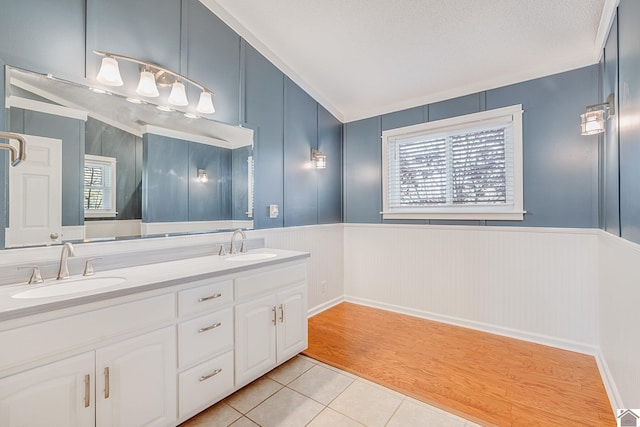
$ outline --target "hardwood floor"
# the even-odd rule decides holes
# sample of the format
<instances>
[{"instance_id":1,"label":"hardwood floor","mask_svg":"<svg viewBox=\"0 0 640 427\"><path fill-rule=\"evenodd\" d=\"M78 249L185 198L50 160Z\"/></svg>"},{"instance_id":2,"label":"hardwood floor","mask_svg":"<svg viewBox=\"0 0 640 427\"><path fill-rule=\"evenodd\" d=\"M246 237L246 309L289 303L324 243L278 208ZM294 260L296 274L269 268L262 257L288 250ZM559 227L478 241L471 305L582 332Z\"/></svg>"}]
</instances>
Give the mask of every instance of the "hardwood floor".
<instances>
[{"instance_id":1,"label":"hardwood floor","mask_svg":"<svg viewBox=\"0 0 640 427\"><path fill-rule=\"evenodd\" d=\"M615 426L616 422L594 358L587 355L422 319L349 303L341 303L309 319L309 348L302 354L360 376L483 425L512 426L554 426L569 425L592 426Z\"/></svg>"}]
</instances>

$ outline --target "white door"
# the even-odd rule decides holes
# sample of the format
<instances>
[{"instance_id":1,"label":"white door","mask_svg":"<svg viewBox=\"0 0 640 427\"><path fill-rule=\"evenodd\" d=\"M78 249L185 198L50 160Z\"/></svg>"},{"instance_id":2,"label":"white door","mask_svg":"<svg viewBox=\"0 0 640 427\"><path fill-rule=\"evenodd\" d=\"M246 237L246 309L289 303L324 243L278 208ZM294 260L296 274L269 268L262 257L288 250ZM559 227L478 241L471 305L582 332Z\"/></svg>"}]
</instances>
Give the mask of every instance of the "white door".
<instances>
[{"instance_id":1,"label":"white door","mask_svg":"<svg viewBox=\"0 0 640 427\"><path fill-rule=\"evenodd\" d=\"M48 244L62 235L62 185L61 181L62 145L62 140L29 135L23 135L27 141L27 160L14 167L9 167L9 227L6 231L6 247L12 247Z\"/></svg>"},{"instance_id":2,"label":"white door","mask_svg":"<svg viewBox=\"0 0 640 427\"><path fill-rule=\"evenodd\" d=\"M114 427L163 426L170 425L176 421L176 368L175 327L167 327L160 330L121 342L96 351L96 417L97 425Z\"/></svg>"},{"instance_id":3,"label":"white door","mask_svg":"<svg viewBox=\"0 0 640 427\"><path fill-rule=\"evenodd\" d=\"M39 427L64 426L73 427L95 427L94 384L94 352L84 354L20 373L0 380L0 426L7 427L16 427L20 426Z\"/></svg>"},{"instance_id":4,"label":"white door","mask_svg":"<svg viewBox=\"0 0 640 427\"><path fill-rule=\"evenodd\" d=\"M277 363L279 364L289 359L308 347L307 313L307 298L305 285L301 285L289 290L279 293L277 297L278 301L277 358Z\"/></svg>"},{"instance_id":5,"label":"white door","mask_svg":"<svg viewBox=\"0 0 640 427\"><path fill-rule=\"evenodd\" d=\"M235 361L236 379L236 386L243 385L266 372L276 364L276 304L276 295L270 295L241 304L236 306L236 357Z\"/></svg>"}]
</instances>

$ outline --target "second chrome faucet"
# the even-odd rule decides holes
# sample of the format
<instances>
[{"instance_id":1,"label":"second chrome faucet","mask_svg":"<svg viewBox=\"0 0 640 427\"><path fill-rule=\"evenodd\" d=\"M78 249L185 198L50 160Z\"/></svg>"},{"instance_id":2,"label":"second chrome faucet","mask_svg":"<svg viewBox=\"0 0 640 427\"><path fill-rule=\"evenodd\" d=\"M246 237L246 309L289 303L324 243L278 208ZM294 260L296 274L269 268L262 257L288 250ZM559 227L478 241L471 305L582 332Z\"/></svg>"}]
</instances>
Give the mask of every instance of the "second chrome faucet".
<instances>
[{"instance_id":1,"label":"second chrome faucet","mask_svg":"<svg viewBox=\"0 0 640 427\"><path fill-rule=\"evenodd\" d=\"M65 242L62 249L60 261L59 269L57 277L57 280L66 279L70 277L68 266L67 258L75 256L73 246L71 242Z\"/></svg>"}]
</instances>

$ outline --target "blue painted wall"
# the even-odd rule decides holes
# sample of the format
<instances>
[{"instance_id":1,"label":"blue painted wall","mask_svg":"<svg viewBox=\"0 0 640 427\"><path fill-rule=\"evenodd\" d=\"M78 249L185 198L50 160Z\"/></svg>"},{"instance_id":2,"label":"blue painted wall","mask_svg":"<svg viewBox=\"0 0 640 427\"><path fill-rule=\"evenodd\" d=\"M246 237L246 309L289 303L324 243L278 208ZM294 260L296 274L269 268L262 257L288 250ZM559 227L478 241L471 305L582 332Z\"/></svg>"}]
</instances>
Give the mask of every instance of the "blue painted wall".
<instances>
[{"instance_id":1,"label":"blue painted wall","mask_svg":"<svg viewBox=\"0 0 640 427\"><path fill-rule=\"evenodd\" d=\"M280 227L285 225L342 222L342 154L341 149L342 125L310 97L308 109L299 117L304 125L285 128L284 91L285 75L250 46L197 0L63 0L55 2L48 0L28 0L19 2L4 2L0 17L0 57L13 66L56 75L65 79L86 84L92 82L98 70L101 58L93 54L92 50L103 50L139 58L182 73L200 82L214 91L215 119L232 124L244 123L255 129L255 228ZM299 133L315 135L315 144L323 146L329 153L329 166L311 187L295 186L285 189L284 140L294 141ZM138 71L136 65L120 62L120 68L125 82L138 81ZM290 162L308 162L310 146L303 150L292 142L298 149L285 155ZM271 204L279 204L281 215L274 219L269 218L267 208ZM177 211L173 221L182 220L184 212ZM135 92L135 84L128 83L127 91ZM5 191L6 179L0 184L0 193ZM289 215L287 205L294 211ZM312 198L316 202L309 208ZM285 224L286 214L290 220Z\"/></svg>"},{"instance_id":2,"label":"blue painted wall","mask_svg":"<svg viewBox=\"0 0 640 427\"><path fill-rule=\"evenodd\" d=\"M618 28L619 34L618 45L619 53L618 62L620 99L619 104L619 121L620 125L619 138L620 208L620 218L621 236L636 243L640 243L640 168L640 123L637 119L640 115L640 31L637 24L640 17L640 2L634 1L620 1L618 17Z\"/></svg>"},{"instance_id":3,"label":"blue painted wall","mask_svg":"<svg viewBox=\"0 0 640 427\"><path fill-rule=\"evenodd\" d=\"M601 209L600 226L609 233L620 236L620 178L619 137L618 133L620 113L607 120L606 132L601 138L600 162L601 168L601 183L600 187L601 199ZM602 88L600 101L605 100L610 93L615 93L615 108L619 111L618 68L618 22L617 17L614 21L604 49L604 56L601 69L602 77Z\"/></svg>"},{"instance_id":4,"label":"blue painted wall","mask_svg":"<svg viewBox=\"0 0 640 427\"><path fill-rule=\"evenodd\" d=\"M9 131L20 133L58 139L62 140L62 226L76 226L84 224L83 197L83 181L77 178L82 175L82 168L84 163L85 135L85 121L64 117L12 107L10 110L9 125Z\"/></svg>"},{"instance_id":5,"label":"blue painted wall","mask_svg":"<svg viewBox=\"0 0 640 427\"><path fill-rule=\"evenodd\" d=\"M276 204L282 208L284 199L284 74L252 47L243 42L244 60L244 105L245 121L253 126L255 130L254 138L255 146L254 150L255 164L255 201L254 224L255 228L271 228L284 226L283 213L276 218L269 218L267 205Z\"/></svg>"},{"instance_id":6,"label":"blue painted wall","mask_svg":"<svg viewBox=\"0 0 640 427\"><path fill-rule=\"evenodd\" d=\"M116 159L117 176L116 209L118 213L115 219L122 220L141 219L142 158L142 139L124 131L97 120L89 117L86 123L85 153L100 156L112 157ZM99 220L101 219L87 219L87 221Z\"/></svg>"},{"instance_id":7,"label":"blue painted wall","mask_svg":"<svg viewBox=\"0 0 640 427\"><path fill-rule=\"evenodd\" d=\"M285 131L284 146L284 226L308 225L317 223L317 175L320 171L314 169L310 157L311 148L317 149L317 103L291 80L286 77L285 82L285 116L284 127Z\"/></svg>"},{"instance_id":8,"label":"blue painted wall","mask_svg":"<svg viewBox=\"0 0 640 427\"><path fill-rule=\"evenodd\" d=\"M156 222L211 221L232 219L231 150L193 142L152 134L144 134L143 139L142 212L142 222ZM197 169L204 169L208 176L208 182L204 183L197 179Z\"/></svg>"},{"instance_id":9,"label":"blue painted wall","mask_svg":"<svg viewBox=\"0 0 640 427\"><path fill-rule=\"evenodd\" d=\"M337 223L342 221L342 169L343 165L342 158L343 151L342 140L342 123L338 120L319 104L318 106L318 149L327 156L328 161L326 169L316 171L318 190L317 198L318 208L318 223L322 224L331 223Z\"/></svg>"},{"instance_id":10,"label":"blue painted wall","mask_svg":"<svg viewBox=\"0 0 640 427\"><path fill-rule=\"evenodd\" d=\"M483 92L394 113L345 124L345 222L381 223L382 196L381 181L381 130L461 115L521 103L524 109L524 207L527 212L524 221L431 221L431 223L560 227L598 227L598 143L580 135L579 118L585 107L598 101L598 65L584 68Z\"/></svg>"}]
</instances>

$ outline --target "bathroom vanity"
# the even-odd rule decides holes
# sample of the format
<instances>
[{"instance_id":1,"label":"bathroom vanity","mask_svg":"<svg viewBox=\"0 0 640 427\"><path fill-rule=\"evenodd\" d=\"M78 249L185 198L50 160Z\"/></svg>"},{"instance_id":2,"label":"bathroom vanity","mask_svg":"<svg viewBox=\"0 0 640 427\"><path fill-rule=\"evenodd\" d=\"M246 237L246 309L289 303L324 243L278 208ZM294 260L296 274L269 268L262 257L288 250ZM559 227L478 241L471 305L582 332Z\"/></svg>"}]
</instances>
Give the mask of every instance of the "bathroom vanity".
<instances>
[{"instance_id":1,"label":"bathroom vanity","mask_svg":"<svg viewBox=\"0 0 640 427\"><path fill-rule=\"evenodd\" d=\"M55 295L54 286L76 287L73 280L68 285L62 281L40 285L9 285L0 287L0 426L175 426L242 387L307 348L307 253L270 249L260 249L235 256L208 256L107 271L77 282L76 292L61 291L63 295Z\"/></svg>"}]
</instances>

